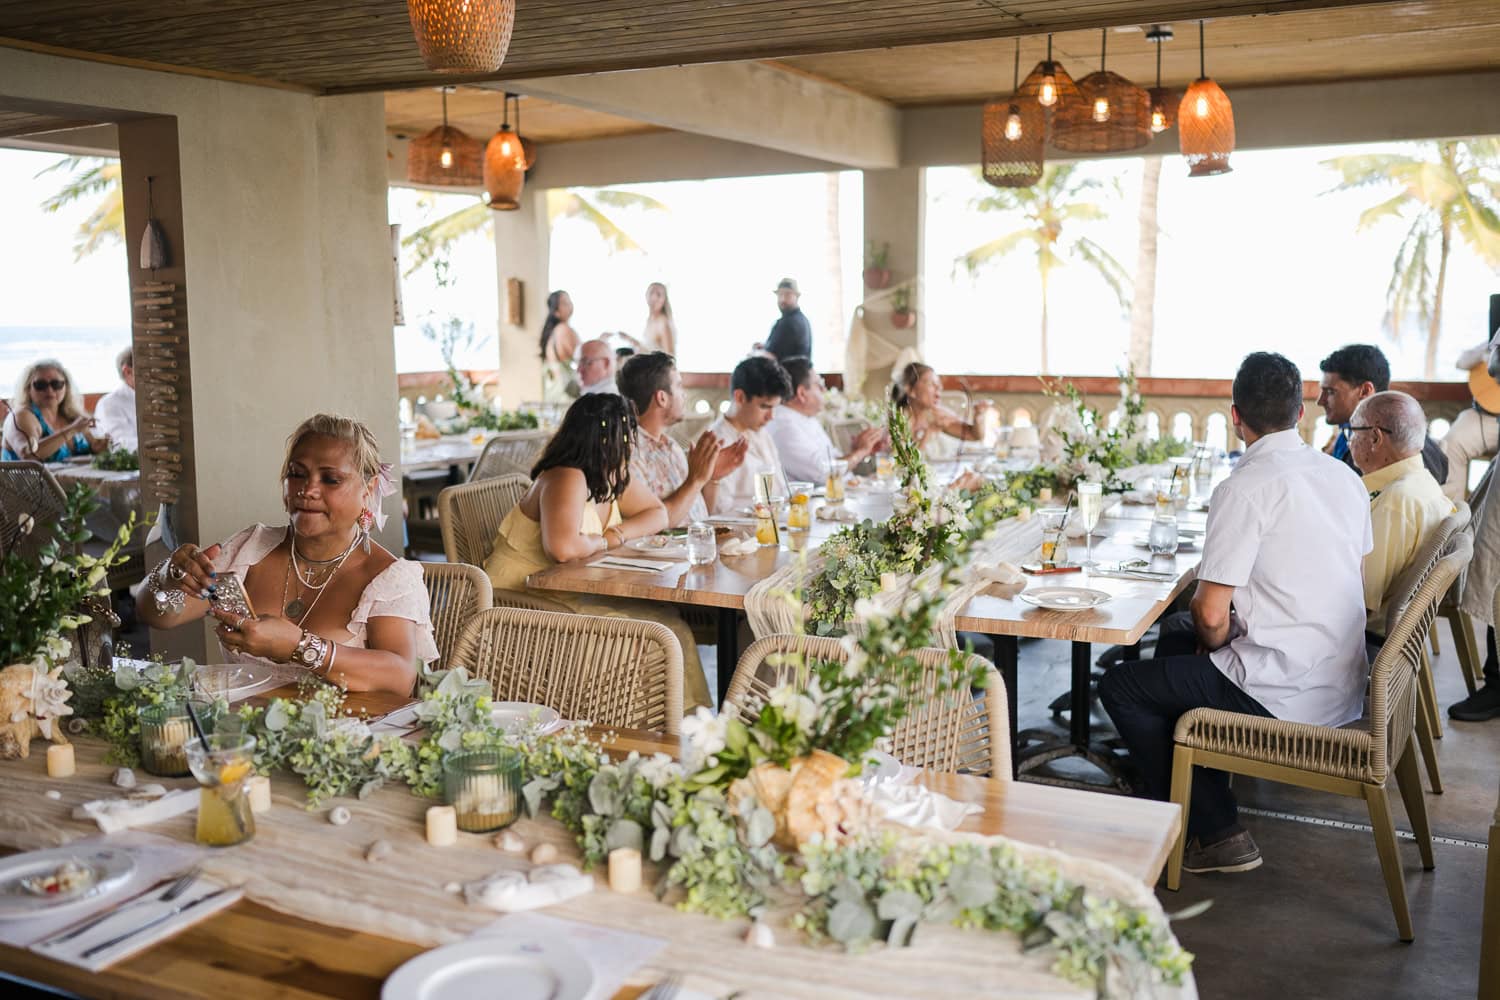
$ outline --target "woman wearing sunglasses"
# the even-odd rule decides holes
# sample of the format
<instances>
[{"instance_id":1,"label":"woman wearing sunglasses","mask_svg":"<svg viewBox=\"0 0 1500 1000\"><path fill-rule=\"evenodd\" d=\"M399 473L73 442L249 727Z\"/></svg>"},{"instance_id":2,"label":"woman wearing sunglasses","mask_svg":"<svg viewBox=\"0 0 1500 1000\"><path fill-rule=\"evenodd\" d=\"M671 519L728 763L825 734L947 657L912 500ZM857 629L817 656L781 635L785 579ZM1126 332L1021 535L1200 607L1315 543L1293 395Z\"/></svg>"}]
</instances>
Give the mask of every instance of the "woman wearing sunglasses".
<instances>
[{"instance_id":1,"label":"woman wearing sunglasses","mask_svg":"<svg viewBox=\"0 0 1500 1000\"><path fill-rule=\"evenodd\" d=\"M61 462L75 456L103 452L108 446L108 437L91 434L92 418L84 409L67 371L58 361L47 359L35 362L22 374L10 403L11 410L4 423L0 457L7 461L30 460L45 462Z\"/></svg>"}]
</instances>

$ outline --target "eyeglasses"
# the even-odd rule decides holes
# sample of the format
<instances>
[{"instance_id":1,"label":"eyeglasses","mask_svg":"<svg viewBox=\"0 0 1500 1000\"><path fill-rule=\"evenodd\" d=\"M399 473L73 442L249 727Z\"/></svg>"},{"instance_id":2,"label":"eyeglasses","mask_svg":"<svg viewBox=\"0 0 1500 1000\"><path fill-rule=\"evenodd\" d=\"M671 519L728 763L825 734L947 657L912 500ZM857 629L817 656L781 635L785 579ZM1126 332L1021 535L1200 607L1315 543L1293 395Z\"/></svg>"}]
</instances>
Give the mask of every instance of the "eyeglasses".
<instances>
[{"instance_id":1,"label":"eyeglasses","mask_svg":"<svg viewBox=\"0 0 1500 1000\"><path fill-rule=\"evenodd\" d=\"M1347 429L1351 433L1358 431L1368 431L1377 430L1388 435L1392 434L1391 430L1386 428L1374 425L1354 425L1350 424Z\"/></svg>"},{"instance_id":2,"label":"eyeglasses","mask_svg":"<svg viewBox=\"0 0 1500 1000\"><path fill-rule=\"evenodd\" d=\"M67 384L66 380L56 379L36 379L31 384L31 388L39 393L50 389L54 391L61 391L66 388Z\"/></svg>"}]
</instances>

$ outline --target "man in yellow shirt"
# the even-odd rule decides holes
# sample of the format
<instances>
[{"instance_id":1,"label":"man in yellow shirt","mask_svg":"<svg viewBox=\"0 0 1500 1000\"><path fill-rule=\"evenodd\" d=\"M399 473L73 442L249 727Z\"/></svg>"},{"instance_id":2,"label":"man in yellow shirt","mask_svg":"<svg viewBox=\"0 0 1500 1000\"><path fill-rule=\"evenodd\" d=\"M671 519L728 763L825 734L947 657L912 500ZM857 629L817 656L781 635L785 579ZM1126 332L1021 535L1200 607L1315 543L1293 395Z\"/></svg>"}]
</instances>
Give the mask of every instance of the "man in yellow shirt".
<instances>
[{"instance_id":1,"label":"man in yellow shirt","mask_svg":"<svg viewBox=\"0 0 1500 1000\"><path fill-rule=\"evenodd\" d=\"M1426 417L1417 401L1403 392L1389 391L1369 395L1355 409L1349 425L1349 442L1355 464L1364 472L1362 480L1370 495L1373 547L1363 560L1363 581L1368 632L1383 637L1390 601L1397 596L1389 592L1393 583L1411 561L1427 536L1456 508L1423 463L1422 452L1426 431Z\"/></svg>"}]
</instances>

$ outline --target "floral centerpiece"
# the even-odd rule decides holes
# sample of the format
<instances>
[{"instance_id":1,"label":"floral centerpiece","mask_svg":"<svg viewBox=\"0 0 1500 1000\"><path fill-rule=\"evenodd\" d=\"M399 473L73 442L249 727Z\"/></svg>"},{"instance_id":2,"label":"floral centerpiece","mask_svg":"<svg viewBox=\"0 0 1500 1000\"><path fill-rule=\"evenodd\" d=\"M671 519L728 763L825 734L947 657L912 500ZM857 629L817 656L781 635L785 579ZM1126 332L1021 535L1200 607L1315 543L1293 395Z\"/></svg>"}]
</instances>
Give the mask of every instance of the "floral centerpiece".
<instances>
[{"instance_id":1,"label":"floral centerpiece","mask_svg":"<svg viewBox=\"0 0 1500 1000\"><path fill-rule=\"evenodd\" d=\"M1089 406L1080 391L1071 383L1048 387L1048 395L1057 400L1056 418L1050 429L1050 441L1045 442L1042 468L1030 476L1032 484L1050 479L1056 487L1066 487L1079 480L1102 482L1106 490L1120 492L1132 487L1119 474L1129 467L1161 463L1188 450L1187 443L1165 436L1153 440L1148 437L1144 403L1139 393L1137 377L1132 369L1120 373L1120 398L1111 420L1097 408Z\"/></svg>"}]
</instances>

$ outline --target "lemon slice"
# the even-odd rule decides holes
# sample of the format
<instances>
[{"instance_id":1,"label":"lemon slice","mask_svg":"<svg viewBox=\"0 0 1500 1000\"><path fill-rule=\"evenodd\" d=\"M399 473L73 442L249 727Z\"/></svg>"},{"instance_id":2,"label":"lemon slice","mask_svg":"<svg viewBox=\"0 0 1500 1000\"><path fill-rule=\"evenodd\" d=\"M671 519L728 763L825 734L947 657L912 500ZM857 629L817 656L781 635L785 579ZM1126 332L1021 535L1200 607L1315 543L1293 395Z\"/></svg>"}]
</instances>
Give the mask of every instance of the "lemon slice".
<instances>
[{"instance_id":1,"label":"lemon slice","mask_svg":"<svg viewBox=\"0 0 1500 1000\"><path fill-rule=\"evenodd\" d=\"M246 777L252 766L250 761L240 761L222 765L218 772L218 784L227 785L235 783Z\"/></svg>"}]
</instances>

